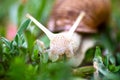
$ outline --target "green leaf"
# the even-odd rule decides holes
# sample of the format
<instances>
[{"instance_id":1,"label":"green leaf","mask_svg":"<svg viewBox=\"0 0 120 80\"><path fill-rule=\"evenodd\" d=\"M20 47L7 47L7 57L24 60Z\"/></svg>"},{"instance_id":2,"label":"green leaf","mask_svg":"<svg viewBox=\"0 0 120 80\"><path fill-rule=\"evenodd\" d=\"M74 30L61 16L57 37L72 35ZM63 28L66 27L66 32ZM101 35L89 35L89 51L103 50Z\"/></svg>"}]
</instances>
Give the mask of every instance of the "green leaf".
<instances>
[{"instance_id":1,"label":"green leaf","mask_svg":"<svg viewBox=\"0 0 120 80\"><path fill-rule=\"evenodd\" d=\"M35 43L32 55L32 60L39 63L40 62L39 51L38 47Z\"/></svg>"},{"instance_id":2,"label":"green leaf","mask_svg":"<svg viewBox=\"0 0 120 80\"><path fill-rule=\"evenodd\" d=\"M102 54L100 49L97 45L95 52L95 57L98 58L102 56Z\"/></svg>"},{"instance_id":3,"label":"green leaf","mask_svg":"<svg viewBox=\"0 0 120 80\"><path fill-rule=\"evenodd\" d=\"M26 40L28 48L28 52L29 50L31 54L33 52L34 44L35 39L36 39L34 35L33 34L32 35L30 31L26 30L25 33Z\"/></svg>"},{"instance_id":4,"label":"green leaf","mask_svg":"<svg viewBox=\"0 0 120 80\"><path fill-rule=\"evenodd\" d=\"M19 35L21 35L26 28L27 28L30 23L31 20L29 19L25 21L20 27L17 33Z\"/></svg>"},{"instance_id":5,"label":"green leaf","mask_svg":"<svg viewBox=\"0 0 120 80\"><path fill-rule=\"evenodd\" d=\"M86 78L87 77L93 74L95 70L93 66L83 66L85 67L81 67L79 68L73 69L73 72L72 72L74 76L78 76Z\"/></svg>"},{"instance_id":6,"label":"green leaf","mask_svg":"<svg viewBox=\"0 0 120 80\"><path fill-rule=\"evenodd\" d=\"M42 53L40 59L41 57L40 61L41 59L42 63L47 63L49 58L48 55L48 53Z\"/></svg>"},{"instance_id":7,"label":"green leaf","mask_svg":"<svg viewBox=\"0 0 120 80\"><path fill-rule=\"evenodd\" d=\"M11 51L14 51L14 46L13 41L11 41L10 46Z\"/></svg>"},{"instance_id":8,"label":"green leaf","mask_svg":"<svg viewBox=\"0 0 120 80\"><path fill-rule=\"evenodd\" d=\"M97 67L97 71L99 71L106 79L114 80L115 79L115 80L119 80L120 77L119 77L119 74L115 74L116 73L110 72L110 70L107 68L108 67L103 64L103 59L102 59L102 55L100 54L101 53L101 51L99 47L96 47L95 56L94 58L95 67ZM113 69L113 67L110 68ZM106 58L107 60L109 60ZM118 70L117 68L116 70ZM99 76L101 75L99 74ZM107 56L104 56L107 57ZM108 66L109 66L109 63ZM115 67L114 68L115 68ZM115 70L115 69L114 69Z\"/></svg>"},{"instance_id":9,"label":"green leaf","mask_svg":"<svg viewBox=\"0 0 120 80\"><path fill-rule=\"evenodd\" d=\"M10 49L10 41L3 37L1 37L2 42L4 42L6 46Z\"/></svg>"},{"instance_id":10,"label":"green leaf","mask_svg":"<svg viewBox=\"0 0 120 80\"><path fill-rule=\"evenodd\" d=\"M113 72L117 72L120 71L120 66L110 65L109 66L109 70Z\"/></svg>"},{"instance_id":11,"label":"green leaf","mask_svg":"<svg viewBox=\"0 0 120 80\"><path fill-rule=\"evenodd\" d=\"M106 67L110 66L109 65L109 60L107 56L103 59L103 61Z\"/></svg>"},{"instance_id":12,"label":"green leaf","mask_svg":"<svg viewBox=\"0 0 120 80\"><path fill-rule=\"evenodd\" d=\"M16 42L17 47L21 47L22 45L22 48L25 41L25 38L23 34L19 35L20 34L17 34L13 41L15 44Z\"/></svg>"},{"instance_id":13,"label":"green leaf","mask_svg":"<svg viewBox=\"0 0 120 80\"><path fill-rule=\"evenodd\" d=\"M86 53L83 61L81 65L83 66L86 65L90 65L91 63L91 66L93 61L95 50L95 48L91 48L89 49L88 49Z\"/></svg>"},{"instance_id":14,"label":"green leaf","mask_svg":"<svg viewBox=\"0 0 120 80\"><path fill-rule=\"evenodd\" d=\"M19 35L17 33L16 36L14 39L14 40L17 44L18 46L19 42Z\"/></svg>"},{"instance_id":15,"label":"green leaf","mask_svg":"<svg viewBox=\"0 0 120 80\"><path fill-rule=\"evenodd\" d=\"M48 53L44 53L43 56L43 62L46 63L48 62L49 56L48 58Z\"/></svg>"}]
</instances>

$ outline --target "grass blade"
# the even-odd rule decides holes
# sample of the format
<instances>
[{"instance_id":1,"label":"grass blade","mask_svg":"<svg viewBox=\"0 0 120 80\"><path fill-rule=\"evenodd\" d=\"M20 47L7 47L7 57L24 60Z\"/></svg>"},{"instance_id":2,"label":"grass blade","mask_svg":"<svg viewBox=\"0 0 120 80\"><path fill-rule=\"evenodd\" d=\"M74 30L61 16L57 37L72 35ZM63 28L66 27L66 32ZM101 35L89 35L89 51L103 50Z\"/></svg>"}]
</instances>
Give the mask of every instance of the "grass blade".
<instances>
[{"instance_id":1,"label":"grass blade","mask_svg":"<svg viewBox=\"0 0 120 80\"><path fill-rule=\"evenodd\" d=\"M31 20L29 19L25 21L20 27L17 33L19 35L21 35L26 28L27 28L30 23Z\"/></svg>"}]
</instances>

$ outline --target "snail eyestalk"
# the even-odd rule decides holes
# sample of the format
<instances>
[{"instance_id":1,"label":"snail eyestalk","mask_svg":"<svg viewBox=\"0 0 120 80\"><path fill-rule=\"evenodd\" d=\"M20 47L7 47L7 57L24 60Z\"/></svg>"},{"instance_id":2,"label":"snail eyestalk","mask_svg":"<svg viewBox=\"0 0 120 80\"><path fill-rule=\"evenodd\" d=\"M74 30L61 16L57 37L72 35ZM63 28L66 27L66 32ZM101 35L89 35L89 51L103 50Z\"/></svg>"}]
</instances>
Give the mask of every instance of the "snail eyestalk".
<instances>
[{"instance_id":1,"label":"snail eyestalk","mask_svg":"<svg viewBox=\"0 0 120 80\"><path fill-rule=\"evenodd\" d=\"M54 34L51 32L45 27L40 23L33 17L29 14L26 14L27 19L28 18L36 24L48 37L50 40L53 38Z\"/></svg>"},{"instance_id":2,"label":"snail eyestalk","mask_svg":"<svg viewBox=\"0 0 120 80\"><path fill-rule=\"evenodd\" d=\"M81 12L73 25L69 31L70 38L71 38L76 29L81 21L85 15L85 12Z\"/></svg>"}]
</instances>

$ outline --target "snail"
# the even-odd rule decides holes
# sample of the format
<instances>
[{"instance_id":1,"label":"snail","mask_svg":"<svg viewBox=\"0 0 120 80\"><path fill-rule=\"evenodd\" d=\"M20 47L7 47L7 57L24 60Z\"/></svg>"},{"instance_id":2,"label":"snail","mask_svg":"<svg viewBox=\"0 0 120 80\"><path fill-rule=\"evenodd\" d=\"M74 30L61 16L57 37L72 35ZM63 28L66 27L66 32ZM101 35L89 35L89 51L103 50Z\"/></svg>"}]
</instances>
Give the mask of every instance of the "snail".
<instances>
[{"instance_id":1,"label":"snail","mask_svg":"<svg viewBox=\"0 0 120 80\"><path fill-rule=\"evenodd\" d=\"M50 31L55 32L61 32L68 31L74 23L75 19L76 19L80 12L84 11L85 13L85 15L81 22L79 24L77 28L74 33L78 33L78 34L80 37L81 38L79 48L77 52L75 53L74 57L71 58L70 61L73 67L74 66L79 66L82 62L84 58L86 51L90 48L94 46L97 41L92 37L91 38L91 34L97 33L103 29L105 29L105 28L109 21L110 15L110 9L111 5L110 4L110 0L56 0L54 5L49 19L48 24L47 26Z\"/></svg>"},{"instance_id":2,"label":"snail","mask_svg":"<svg viewBox=\"0 0 120 80\"><path fill-rule=\"evenodd\" d=\"M25 15L32 20L48 37L50 40L50 48L48 51L50 60L55 61L56 61L60 58L59 57L65 54L69 61L71 65L75 67L79 66L84 58L86 50L95 45L96 41L96 40L89 36L85 38L84 37L82 34L83 33L89 34L90 33L97 33L98 31L98 27L102 27L99 25L106 24L107 24L109 18L110 12L110 1L108 0L90 0L92 1L86 0L56 0L55 5L53 8L52 12L49 19L47 28L46 28L30 15L29 14ZM52 33L54 32L59 32L57 33Z\"/></svg>"},{"instance_id":3,"label":"snail","mask_svg":"<svg viewBox=\"0 0 120 80\"><path fill-rule=\"evenodd\" d=\"M75 53L78 49L81 41L80 42L81 38L80 40L81 37L76 33L73 32L76 30L76 29L78 25L84 16L85 14L83 11L78 17L74 24L69 31L65 32L63 32L55 34L51 32L40 23L34 18L29 14L26 15L26 17L27 17L33 21L43 32L47 35L50 40L50 49L48 50L49 56L49 58L53 61L55 61L59 59L59 56L66 54L66 55L68 58L74 56L74 51Z\"/></svg>"}]
</instances>

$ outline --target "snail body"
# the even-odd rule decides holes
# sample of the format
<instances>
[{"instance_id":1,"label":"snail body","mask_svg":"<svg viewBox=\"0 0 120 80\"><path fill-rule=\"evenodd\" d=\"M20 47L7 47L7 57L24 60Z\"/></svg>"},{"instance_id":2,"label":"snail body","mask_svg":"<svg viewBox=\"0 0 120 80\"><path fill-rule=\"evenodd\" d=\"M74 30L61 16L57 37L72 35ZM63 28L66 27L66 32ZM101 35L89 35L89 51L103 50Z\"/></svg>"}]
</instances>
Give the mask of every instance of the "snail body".
<instances>
[{"instance_id":1,"label":"snail body","mask_svg":"<svg viewBox=\"0 0 120 80\"><path fill-rule=\"evenodd\" d=\"M31 16L32 15L27 14L26 16L32 20L48 37L50 40L50 49L48 50L49 58L53 61L55 61L59 59L59 57L65 54L69 60L71 65L77 67L75 66L79 66L84 57L86 50L93 46L94 45L96 41L90 37L85 39L82 42L82 37L85 37L80 34L81 33L95 33L98 31L98 27L102 24L106 24L108 20L110 13L110 5L109 0L56 0L55 5L51 14L48 24L48 29L46 28ZM55 34L53 32L60 32Z\"/></svg>"},{"instance_id":2,"label":"snail body","mask_svg":"<svg viewBox=\"0 0 120 80\"><path fill-rule=\"evenodd\" d=\"M70 29L71 27L71 25L73 25L75 20L81 11L84 11L86 13L85 17L78 26L78 29L77 27L76 32L83 33L96 33L98 31L98 27L102 27L99 25L105 24L107 23L110 15L110 0L56 0L55 4L52 11L48 24L48 29L49 29L54 32L66 31Z\"/></svg>"},{"instance_id":3,"label":"snail body","mask_svg":"<svg viewBox=\"0 0 120 80\"><path fill-rule=\"evenodd\" d=\"M101 29L108 23L110 15L110 0L56 0L51 14L48 22L48 26L47 26L50 31L55 32L66 32L70 30L76 19L81 12L85 12L85 15L81 22L78 25L74 33L76 34L77 33L79 38L81 40L77 40L80 44L77 49L79 49L75 51L74 56L69 59L71 65L75 67L79 66L84 58L85 54L86 51L90 48L94 46L96 42L96 40L89 36L89 34L90 33L96 33ZM88 34L88 35L85 39L84 36L80 33L83 33Z\"/></svg>"},{"instance_id":4,"label":"snail body","mask_svg":"<svg viewBox=\"0 0 120 80\"><path fill-rule=\"evenodd\" d=\"M55 34L50 31L46 28L34 18L29 14L26 15L26 17L27 17L33 21L44 33L45 31L45 33L48 37L50 40L50 49L48 50L49 58L53 61L55 61L59 59L59 55L60 56L65 54L68 58L73 57L76 52L78 49L81 41L80 41L81 39L80 34L79 36L76 32L75 34L74 32L76 29L78 25L83 18L85 14L86 13L82 12L81 13L76 20L74 24L69 31L59 33Z\"/></svg>"}]
</instances>

